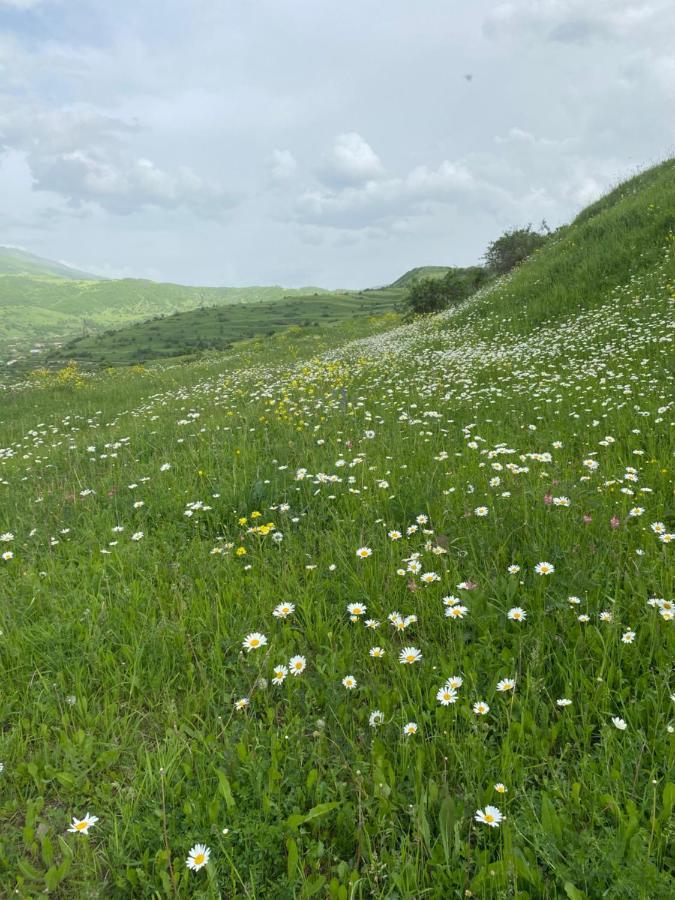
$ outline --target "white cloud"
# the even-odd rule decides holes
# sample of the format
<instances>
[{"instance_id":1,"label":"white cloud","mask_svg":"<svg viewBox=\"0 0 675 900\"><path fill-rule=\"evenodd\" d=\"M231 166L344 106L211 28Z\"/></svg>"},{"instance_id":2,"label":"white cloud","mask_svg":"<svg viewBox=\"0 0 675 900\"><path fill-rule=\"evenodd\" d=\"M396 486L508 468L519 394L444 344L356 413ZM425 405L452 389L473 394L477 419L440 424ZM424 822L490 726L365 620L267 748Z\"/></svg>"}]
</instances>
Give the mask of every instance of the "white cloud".
<instances>
[{"instance_id":1,"label":"white cloud","mask_svg":"<svg viewBox=\"0 0 675 900\"><path fill-rule=\"evenodd\" d=\"M572 143L572 139L566 139L561 141L553 139L536 136L530 132L517 126L513 126L508 131L506 135L499 135L494 138L494 142L498 145L507 145L537 147L544 149L548 149L561 148Z\"/></svg>"},{"instance_id":2,"label":"white cloud","mask_svg":"<svg viewBox=\"0 0 675 900\"><path fill-rule=\"evenodd\" d=\"M301 221L349 229L361 229L376 225L390 228L399 227L408 217L422 215L438 204L451 204L463 201L492 205L496 197L504 193L490 182L477 180L464 164L445 160L437 167L418 166L404 176L367 181L362 185L331 189L322 187L308 189L298 198L296 212Z\"/></svg>"},{"instance_id":3,"label":"white cloud","mask_svg":"<svg viewBox=\"0 0 675 900\"><path fill-rule=\"evenodd\" d=\"M359 133L351 132L337 135L332 147L323 157L319 172L320 179L326 184L336 186L360 185L372 180L380 178L384 175L384 170L378 155Z\"/></svg>"},{"instance_id":4,"label":"white cloud","mask_svg":"<svg viewBox=\"0 0 675 900\"><path fill-rule=\"evenodd\" d=\"M293 218L298 222L328 231L358 232L371 237L419 231L430 221L452 217L465 222L492 222L491 231L484 240L484 245L504 228L539 222L544 217L554 226L574 214L583 206L597 198L607 186L615 182L623 167L619 157L594 161L583 158L580 138L544 138L514 125L504 135L497 135L480 151L467 154L459 160L443 160L436 166L420 165L399 176L371 180L361 185L333 189L320 184L307 188L296 201Z\"/></svg>"},{"instance_id":5,"label":"white cloud","mask_svg":"<svg viewBox=\"0 0 675 900\"><path fill-rule=\"evenodd\" d=\"M528 34L563 43L583 43L596 39L603 39L634 35L636 29L651 22L670 6L670 0L656 0L652 2L637 2L631 0L558 0L517 0L496 5L489 13L484 22L484 32L490 36L510 35L520 39Z\"/></svg>"},{"instance_id":6,"label":"white cloud","mask_svg":"<svg viewBox=\"0 0 675 900\"><path fill-rule=\"evenodd\" d=\"M272 178L276 181L285 181L291 178L296 174L298 167L297 162L291 151L275 149L268 160L268 165Z\"/></svg>"},{"instance_id":7,"label":"white cloud","mask_svg":"<svg viewBox=\"0 0 675 900\"><path fill-rule=\"evenodd\" d=\"M206 183L188 167L181 167L171 174L147 159L126 160L122 163L105 157L91 155L84 151L76 150L39 160L33 167L37 188L54 191L67 198L72 205L77 206L87 201L95 202L111 212L121 214L131 213L145 206L173 209L183 207L208 215L217 211L219 204L230 205L229 200L218 187Z\"/></svg>"},{"instance_id":8,"label":"white cloud","mask_svg":"<svg viewBox=\"0 0 675 900\"><path fill-rule=\"evenodd\" d=\"M463 163L444 160L437 167L417 166L404 175L386 177L380 158L370 145L357 133L348 133L337 136L329 154L324 154L318 170L320 184L306 189L297 200L295 208L296 216L300 221L347 229L364 229L374 226L399 227L408 217L423 214L432 204L451 204L463 197L480 194L483 198L500 192L487 182L479 183Z\"/></svg>"},{"instance_id":9,"label":"white cloud","mask_svg":"<svg viewBox=\"0 0 675 900\"><path fill-rule=\"evenodd\" d=\"M178 166L172 171L165 170L150 159L135 156L126 143L128 136L139 132L139 125L84 107L48 109L17 109L0 116L0 151L23 151L33 176L33 190L55 192L74 207L94 202L113 214L129 214L145 207L168 209L184 208L203 215L217 215L233 204L235 198L218 184L207 181L187 166Z\"/></svg>"},{"instance_id":10,"label":"white cloud","mask_svg":"<svg viewBox=\"0 0 675 900\"><path fill-rule=\"evenodd\" d=\"M452 197L476 187L476 181L465 165L444 160L437 169L431 169L426 166L420 166L411 171L406 180L406 186L412 195L421 197L438 198L447 196Z\"/></svg>"}]
</instances>

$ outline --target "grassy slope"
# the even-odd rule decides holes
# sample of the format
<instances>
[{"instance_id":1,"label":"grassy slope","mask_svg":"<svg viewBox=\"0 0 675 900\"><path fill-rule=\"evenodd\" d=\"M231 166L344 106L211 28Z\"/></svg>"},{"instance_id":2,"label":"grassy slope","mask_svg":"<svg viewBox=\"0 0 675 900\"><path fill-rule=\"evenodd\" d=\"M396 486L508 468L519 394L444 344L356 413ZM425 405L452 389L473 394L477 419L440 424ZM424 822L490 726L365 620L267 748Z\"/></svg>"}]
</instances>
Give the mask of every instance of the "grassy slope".
<instances>
[{"instance_id":1,"label":"grassy slope","mask_svg":"<svg viewBox=\"0 0 675 900\"><path fill-rule=\"evenodd\" d=\"M413 281L421 277L441 277L449 271L448 266L413 268L388 287L345 292L300 292L273 304L249 303L246 307L206 308L179 313L167 318L155 319L112 331L76 338L49 354L44 362L51 367L74 360L86 367L113 366L188 355L197 351L227 349L233 342L259 335L270 335L291 326L315 327L331 325L351 316L378 316L399 310L405 298L406 290Z\"/></svg>"},{"instance_id":2,"label":"grassy slope","mask_svg":"<svg viewBox=\"0 0 675 900\"><path fill-rule=\"evenodd\" d=\"M96 281L98 277L57 262L39 257L25 251L10 247L0 246L0 275L21 275L78 280L84 279Z\"/></svg>"},{"instance_id":3,"label":"grassy slope","mask_svg":"<svg viewBox=\"0 0 675 900\"><path fill-rule=\"evenodd\" d=\"M213 288L193 287L131 279L108 281L76 281L10 275L0 277L0 341L6 345L13 343L25 345L34 342L54 341L82 332L83 326L93 331L120 326L154 316L206 306L278 300L288 295L303 294L309 289L290 290L280 287Z\"/></svg>"},{"instance_id":4,"label":"grassy slope","mask_svg":"<svg viewBox=\"0 0 675 900\"><path fill-rule=\"evenodd\" d=\"M395 310L403 299L404 291L393 289L357 293L320 293L285 298L272 303L252 303L206 308L180 313L70 342L47 356L46 365L53 366L75 360L85 367L109 366L145 362L155 359L188 355L197 351L227 349L233 342L259 335L269 335L292 326L311 328L333 325L347 318L362 316L379 316Z\"/></svg>"},{"instance_id":5,"label":"grassy slope","mask_svg":"<svg viewBox=\"0 0 675 900\"><path fill-rule=\"evenodd\" d=\"M673 627L646 599L673 597L672 547L661 542L649 523L671 520L672 343L668 338L675 255L668 217L674 186L671 166L624 188L624 198L584 217L507 281L443 315L341 346L337 338L378 329L365 317L315 334L250 341L212 360L68 380L55 378L5 392L0 414L0 533L11 530L13 558L0 563L0 697L2 702L0 889L27 897L58 886L59 896L196 896L376 898L671 898L674 888L668 853L673 803L672 673ZM307 672L272 688L272 666L298 653L307 657ZM207 871L188 873L184 857L197 840L213 850ZM348 619L347 604L359 601L383 624L374 632ZM455 703L442 708L435 694L450 674L464 678ZM508 815L498 830L478 824L473 815L492 802ZM425 585L418 573L397 574L413 554L442 580ZM71 815L100 817L88 837L65 834ZM459 595L468 611L455 621L444 616L445 595ZM242 653L241 642L253 630L267 635L266 649ZM408 643L422 649L422 662L400 666L397 653ZM393 610L418 618L400 635L386 621ZM272 617L273 606L288 599L297 606L288 621ZM283 540L246 530L258 522L274 522ZM539 577L533 567L543 559L555 564L555 573ZM515 692L496 691L503 677L516 678ZM515 605L528 613L522 624L506 618ZM374 730L367 720L377 708L385 723ZM491 706L485 717L471 711L478 699ZM251 706L237 713L233 703L245 695ZM424 513L426 529L405 534ZM359 682L351 692L340 681L348 674ZM417 735L402 736L406 722L417 723ZM376 643L387 651L381 660L368 653ZM548 501L568 496L569 508Z\"/></svg>"},{"instance_id":6,"label":"grassy slope","mask_svg":"<svg viewBox=\"0 0 675 900\"><path fill-rule=\"evenodd\" d=\"M491 302L503 304L509 326L525 333L561 316L567 316L572 309L602 304L618 285L624 285L631 276L653 270L663 260L663 249L675 231L675 160L669 160L620 186L579 215L573 224L558 230L550 243L514 275ZM502 326L499 322L494 329L495 337Z\"/></svg>"},{"instance_id":7,"label":"grassy slope","mask_svg":"<svg viewBox=\"0 0 675 900\"><path fill-rule=\"evenodd\" d=\"M409 288L414 282L423 278L441 278L449 272L451 267L443 266L423 266L411 269L398 279L392 283L391 287L398 288Z\"/></svg>"},{"instance_id":8,"label":"grassy slope","mask_svg":"<svg viewBox=\"0 0 675 900\"><path fill-rule=\"evenodd\" d=\"M364 304L372 305L374 314L397 305L411 279L430 274L443 275L448 267L425 267L409 271L390 287L355 292L334 292L311 288L288 289L277 286L234 288L193 287L135 279L103 280L79 279L81 274L51 262L13 251L3 256L0 247L0 350L5 358L21 356L34 344L51 346L85 334L85 339L74 347L71 356L78 357L81 351L89 355L83 358L115 364L137 359L189 353L199 344L221 348L236 340L270 330L261 319L266 316L275 327L320 319L338 320L352 308L358 313L364 311ZM202 308L243 304L271 304L290 299L301 299L307 306L307 315L298 315L294 303L286 304L281 312L257 308L247 324L244 312L203 315ZM154 318L194 310L197 315L161 326L158 341ZM95 340L103 331L120 328L120 335L111 342L109 334ZM69 350L54 355L55 360L68 356ZM45 357L39 355L31 360L39 365ZM316 309L319 302L324 302L325 309ZM129 346L121 351L123 342Z\"/></svg>"}]
</instances>

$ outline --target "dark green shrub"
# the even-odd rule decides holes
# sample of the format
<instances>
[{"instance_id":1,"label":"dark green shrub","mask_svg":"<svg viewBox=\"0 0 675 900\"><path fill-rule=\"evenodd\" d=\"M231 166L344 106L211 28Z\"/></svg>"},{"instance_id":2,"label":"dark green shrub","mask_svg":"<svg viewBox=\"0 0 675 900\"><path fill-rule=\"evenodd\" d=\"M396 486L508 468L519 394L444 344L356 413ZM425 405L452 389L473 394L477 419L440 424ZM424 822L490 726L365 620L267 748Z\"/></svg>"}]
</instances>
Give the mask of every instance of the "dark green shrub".
<instances>
[{"instance_id":1,"label":"dark green shrub","mask_svg":"<svg viewBox=\"0 0 675 900\"><path fill-rule=\"evenodd\" d=\"M485 267L491 275L503 275L511 271L516 266L545 244L549 236L547 226L543 222L541 226L547 230L543 232L538 232L529 225L524 228L509 230L489 245L484 255Z\"/></svg>"}]
</instances>

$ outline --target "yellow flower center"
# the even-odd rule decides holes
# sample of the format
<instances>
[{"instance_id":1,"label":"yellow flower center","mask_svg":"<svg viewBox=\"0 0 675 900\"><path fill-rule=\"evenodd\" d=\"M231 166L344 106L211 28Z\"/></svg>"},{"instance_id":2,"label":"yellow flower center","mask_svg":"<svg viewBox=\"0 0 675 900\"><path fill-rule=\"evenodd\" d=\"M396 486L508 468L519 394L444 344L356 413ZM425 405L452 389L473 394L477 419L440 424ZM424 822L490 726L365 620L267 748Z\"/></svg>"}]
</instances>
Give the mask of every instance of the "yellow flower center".
<instances>
[{"instance_id":1,"label":"yellow flower center","mask_svg":"<svg viewBox=\"0 0 675 900\"><path fill-rule=\"evenodd\" d=\"M485 820L487 823L491 823L495 820L493 815L491 814L486 813L485 816Z\"/></svg>"},{"instance_id":2,"label":"yellow flower center","mask_svg":"<svg viewBox=\"0 0 675 900\"><path fill-rule=\"evenodd\" d=\"M79 831L85 830L88 826L88 823L85 821L81 821L83 822L78 822L75 826L75 828Z\"/></svg>"},{"instance_id":3,"label":"yellow flower center","mask_svg":"<svg viewBox=\"0 0 675 900\"><path fill-rule=\"evenodd\" d=\"M204 860L204 853L200 853L194 856L194 864L199 865L203 864Z\"/></svg>"}]
</instances>

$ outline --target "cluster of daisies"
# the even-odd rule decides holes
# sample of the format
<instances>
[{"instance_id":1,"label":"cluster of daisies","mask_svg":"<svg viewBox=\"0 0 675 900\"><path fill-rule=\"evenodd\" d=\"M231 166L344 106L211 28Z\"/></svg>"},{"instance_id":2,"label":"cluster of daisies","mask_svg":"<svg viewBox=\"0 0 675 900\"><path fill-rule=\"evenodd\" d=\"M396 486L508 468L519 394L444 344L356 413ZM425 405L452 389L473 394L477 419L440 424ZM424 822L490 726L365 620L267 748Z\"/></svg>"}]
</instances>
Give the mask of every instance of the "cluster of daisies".
<instances>
[{"instance_id":1,"label":"cluster of daisies","mask_svg":"<svg viewBox=\"0 0 675 900\"><path fill-rule=\"evenodd\" d=\"M273 685L281 685L289 675L300 676L308 665L306 656L294 655L286 662L273 666L271 681ZM436 700L443 707L453 706L458 700L463 678L457 674L446 679L436 692ZM349 602L345 608L350 623L363 623L366 629L375 630L381 627L381 620L366 617L368 606L362 602ZM446 618L463 619L470 609L456 596L450 594L442 597ZM387 614L387 620L395 632L402 633L419 621L416 614L402 615L398 610ZM412 645L405 645L397 651L398 662L405 666L413 666L424 661L421 649ZM268 638L263 632L250 632L242 641L242 649L249 653L268 647ZM420 576L420 583L432 583L422 574L421 553L414 552L402 560L408 564L403 571L413 577ZM660 598L649 598L649 605L658 609L663 618L671 620L675 604ZM429 517L425 514L418 514L414 525L408 526L406 533L409 537L416 533L419 526L424 526L424 535L434 535L433 529L429 528ZM274 618L284 620L292 616L296 608L293 602L281 602L271 611ZM503 677L496 682L495 691L499 694L515 693L516 681L515 677ZM507 621L524 624L529 616L522 606L513 606L506 613ZM541 560L532 567L534 574L541 577L552 576L555 571L554 563ZM475 716L487 716L491 709L487 701L479 698L470 705ZM360 685L357 677L349 672L342 677L340 683L345 690L353 691ZM369 715L369 726L377 728L385 725L385 714L376 708ZM420 728L415 721L408 721L402 727L402 735L407 738L417 734ZM381 660L388 653L384 646L374 645L369 648L369 657ZM628 645L634 642L637 632L628 628L621 634L621 642ZM235 701L235 709L242 712L251 705L250 696L244 696ZM357 559L367 559L373 556L373 549L364 545L356 550ZM462 581L456 586L459 591L469 592L477 587L473 581ZM628 724L620 716L612 716L611 721L618 730L626 730ZM572 705L572 699L563 697L555 701L560 710ZM509 576L521 573L521 565L514 563L506 567ZM402 540L402 531L390 530L387 536L393 541ZM613 621L612 612L604 611L599 614L599 620L607 622ZM568 596L568 603L573 607L582 603L578 596ZM266 679L257 679L253 687L266 687ZM580 622L590 621L590 616L582 614L577 617ZM433 552L437 547L430 542L426 547ZM242 517L239 524L246 524L247 518Z\"/></svg>"}]
</instances>

